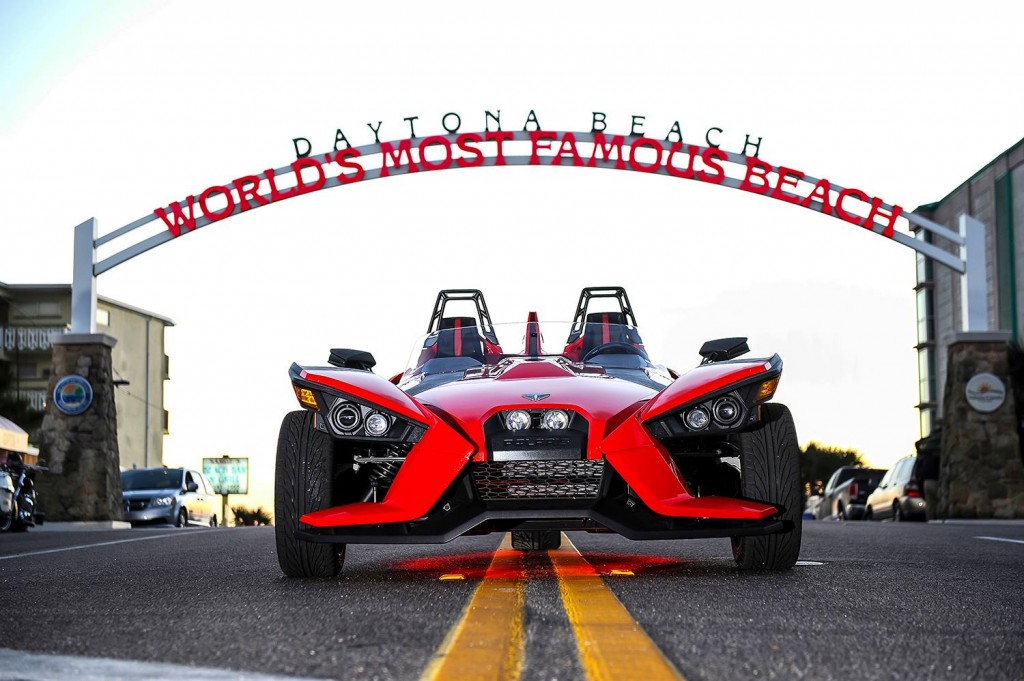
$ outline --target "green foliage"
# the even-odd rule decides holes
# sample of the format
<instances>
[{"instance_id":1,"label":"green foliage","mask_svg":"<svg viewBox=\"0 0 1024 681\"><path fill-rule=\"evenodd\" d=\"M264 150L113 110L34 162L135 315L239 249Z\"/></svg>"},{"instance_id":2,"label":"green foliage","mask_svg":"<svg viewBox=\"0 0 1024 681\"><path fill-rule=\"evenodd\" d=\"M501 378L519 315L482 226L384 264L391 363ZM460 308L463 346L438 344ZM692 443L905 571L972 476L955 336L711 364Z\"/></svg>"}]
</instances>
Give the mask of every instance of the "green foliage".
<instances>
[{"instance_id":1,"label":"green foliage","mask_svg":"<svg viewBox=\"0 0 1024 681\"><path fill-rule=\"evenodd\" d=\"M806 448L801 448L801 481L804 488L804 497L819 493L833 472L840 467L850 465L866 465L861 454L854 450L842 449L821 444L811 441Z\"/></svg>"},{"instance_id":2,"label":"green foliage","mask_svg":"<svg viewBox=\"0 0 1024 681\"><path fill-rule=\"evenodd\" d=\"M270 515L260 506L255 509L249 509L240 505L231 508L235 526L264 526L272 524Z\"/></svg>"}]
</instances>

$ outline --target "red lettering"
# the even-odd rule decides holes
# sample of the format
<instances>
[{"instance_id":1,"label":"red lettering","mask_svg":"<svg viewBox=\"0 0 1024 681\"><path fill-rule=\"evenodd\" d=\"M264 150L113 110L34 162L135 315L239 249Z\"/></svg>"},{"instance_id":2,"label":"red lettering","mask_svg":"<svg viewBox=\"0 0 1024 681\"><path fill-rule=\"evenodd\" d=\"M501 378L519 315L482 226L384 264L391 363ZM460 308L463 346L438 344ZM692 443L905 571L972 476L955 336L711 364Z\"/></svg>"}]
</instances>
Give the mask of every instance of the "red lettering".
<instances>
[{"instance_id":1,"label":"red lettering","mask_svg":"<svg viewBox=\"0 0 1024 681\"><path fill-rule=\"evenodd\" d=\"M720 163L728 159L728 154L717 147L705 148L701 155L702 161L711 169L715 171L714 175L710 174L703 170L698 171L697 176L700 181L715 184L720 184L725 180L726 176L724 169Z\"/></svg>"},{"instance_id":2,"label":"red lettering","mask_svg":"<svg viewBox=\"0 0 1024 681\"><path fill-rule=\"evenodd\" d=\"M629 164L634 171L645 172L655 172L661 164L661 155L663 148L659 141L649 138L641 137L633 142L630 146ZM638 148L644 147L651 148L657 151L657 158L652 164L646 165L637 160L636 156Z\"/></svg>"},{"instance_id":3,"label":"red lettering","mask_svg":"<svg viewBox=\"0 0 1024 681\"><path fill-rule=\"evenodd\" d=\"M178 237L182 232L182 227L187 227L184 231L188 232L196 229L195 219L193 207L194 203L194 197L190 195L186 200L187 201L188 215L184 215L179 202L173 203L169 206L173 216L173 221L168 218L166 211L162 208L155 209L154 212L165 224L173 237Z\"/></svg>"},{"instance_id":4,"label":"red lettering","mask_svg":"<svg viewBox=\"0 0 1024 681\"><path fill-rule=\"evenodd\" d=\"M348 161L349 158L357 158L362 154L355 148L349 147L336 153L334 159L337 164L343 169L353 170L355 172L350 175L345 174L344 170L338 174L337 178L342 184L346 184L361 181L365 176L365 171L361 164L355 161Z\"/></svg>"},{"instance_id":5,"label":"red lettering","mask_svg":"<svg viewBox=\"0 0 1024 681\"><path fill-rule=\"evenodd\" d=\"M411 173L419 171L411 152L411 145L409 139L400 141L397 153L389 142L381 143L382 165L380 169L380 177L387 177L389 174L387 162L388 158L392 160L392 165L396 168L400 166L403 155L407 158L407 172Z\"/></svg>"},{"instance_id":6,"label":"red lettering","mask_svg":"<svg viewBox=\"0 0 1024 681\"><path fill-rule=\"evenodd\" d=\"M456 139L456 143L459 149L463 152L473 155L473 160L462 157L456 159L456 163L461 167L474 167L482 165L484 161L484 156L481 150L474 146L466 146L470 143L477 144L482 141L482 137L476 133L466 133L459 135Z\"/></svg>"},{"instance_id":7,"label":"red lettering","mask_svg":"<svg viewBox=\"0 0 1024 681\"><path fill-rule=\"evenodd\" d=\"M741 183L739 188L742 190L760 194L766 194L771 187L767 177L768 173L772 171L773 167L769 164L759 160L754 157L747 157L746 162L747 170L744 178ZM754 182L755 177L757 181Z\"/></svg>"},{"instance_id":8,"label":"red lettering","mask_svg":"<svg viewBox=\"0 0 1024 681\"><path fill-rule=\"evenodd\" d=\"M237 179L232 183L239 195L239 203L241 211L245 211L251 208L249 201L254 201L257 206L265 205L270 202L257 192L260 181L259 176L248 175Z\"/></svg>"},{"instance_id":9,"label":"red lettering","mask_svg":"<svg viewBox=\"0 0 1024 681\"><path fill-rule=\"evenodd\" d=\"M831 188L828 180L824 179L818 181L810 194L799 202L800 207L811 208L812 202L816 199L822 203L821 211L826 214L831 214L832 210L830 202L830 192Z\"/></svg>"},{"instance_id":10,"label":"red lettering","mask_svg":"<svg viewBox=\"0 0 1024 681\"><path fill-rule=\"evenodd\" d=\"M296 177L296 195L314 192L324 187L325 181L325 174L321 163L315 158L310 157L296 160L290 165ZM305 184L301 172L305 168L315 168L317 173L317 178L314 183L309 185Z\"/></svg>"},{"instance_id":11,"label":"red lettering","mask_svg":"<svg viewBox=\"0 0 1024 681\"><path fill-rule=\"evenodd\" d=\"M606 136L602 133L595 133L593 147L590 159L587 164L588 167L595 167L597 162L597 154L600 152L605 162L611 161L611 153L614 149L616 153L616 163L615 168L621 170L625 169L625 163L622 152L622 146L624 142L624 137L620 135L616 135L612 137L611 142L606 144Z\"/></svg>"},{"instance_id":12,"label":"red lettering","mask_svg":"<svg viewBox=\"0 0 1024 681\"><path fill-rule=\"evenodd\" d=\"M867 202L870 198L858 189L843 189L838 195L835 208L836 214L843 220L859 226L863 220L859 216L846 212L843 207L843 201L848 196L852 196L860 201Z\"/></svg>"},{"instance_id":13,"label":"red lettering","mask_svg":"<svg viewBox=\"0 0 1024 681\"><path fill-rule=\"evenodd\" d=\"M574 166L582 166L583 162L577 150L575 137L573 133L567 132L563 137L559 148L551 162L552 165L561 165L562 155L570 154L572 158L572 162Z\"/></svg>"},{"instance_id":14,"label":"red lettering","mask_svg":"<svg viewBox=\"0 0 1024 681\"><path fill-rule=\"evenodd\" d=\"M267 179L271 189L270 200L274 202L291 198L297 194L297 189L293 188L282 190L278 190L276 183L276 178L272 169L264 170L264 177Z\"/></svg>"},{"instance_id":15,"label":"red lettering","mask_svg":"<svg viewBox=\"0 0 1024 681\"><path fill-rule=\"evenodd\" d=\"M489 142L496 142L495 166L506 166L505 158L503 152L503 142L514 139L514 133L507 131L503 132L499 130L494 132L488 131L485 134L485 140Z\"/></svg>"},{"instance_id":16,"label":"red lettering","mask_svg":"<svg viewBox=\"0 0 1024 681\"><path fill-rule=\"evenodd\" d=\"M530 131L531 149L531 155L529 161L529 165L539 165L540 161L538 152L542 149L549 150L551 149L550 141L557 139L556 133L549 131L538 130Z\"/></svg>"},{"instance_id":17,"label":"red lettering","mask_svg":"<svg viewBox=\"0 0 1024 681\"><path fill-rule=\"evenodd\" d=\"M219 186L214 186L206 189L201 195L199 199L200 206L204 215L212 221L218 221L230 215L233 211L235 205L234 200L227 187ZM211 210L207 205L207 201L216 193L220 193L224 195L226 199L226 204L224 208L218 211Z\"/></svg>"},{"instance_id":18,"label":"red lettering","mask_svg":"<svg viewBox=\"0 0 1024 681\"><path fill-rule=\"evenodd\" d=\"M871 204L871 208L869 213L863 224L865 228L873 229L875 216L879 216L886 219L881 234L889 238L893 238L895 221L901 215L903 211L902 207L898 205L893 206L891 212L886 212L882 210L883 202L879 197L873 197Z\"/></svg>"},{"instance_id":19,"label":"red lettering","mask_svg":"<svg viewBox=\"0 0 1024 681\"><path fill-rule=\"evenodd\" d=\"M804 177L804 173L800 171L781 166L778 168L778 175L776 185L770 197L791 203L798 203L800 199L797 195L791 194L784 190L788 187L796 187L798 182Z\"/></svg>"},{"instance_id":20,"label":"red lettering","mask_svg":"<svg viewBox=\"0 0 1024 681\"><path fill-rule=\"evenodd\" d=\"M430 136L423 139L419 145L419 150L420 162L426 171L447 169L452 164L452 151L450 142L445 136ZM435 163L427 160L426 154L427 148L432 145L441 146L444 150L444 158L440 161Z\"/></svg>"},{"instance_id":21,"label":"red lettering","mask_svg":"<svg viewBox=\"0 0 1024 681\"><path fill-rule=\"evenodd\" d=\"M676 177L687 179L693 179L694 175L694 166L697 148L695 145L688 145L687 149L688 159L688 164L685 170L681 170L673 164L673 156L683 148L682 142L676 142L671 147L669 151L665 166L669 175Z\"/></svg>"}]
</instances>

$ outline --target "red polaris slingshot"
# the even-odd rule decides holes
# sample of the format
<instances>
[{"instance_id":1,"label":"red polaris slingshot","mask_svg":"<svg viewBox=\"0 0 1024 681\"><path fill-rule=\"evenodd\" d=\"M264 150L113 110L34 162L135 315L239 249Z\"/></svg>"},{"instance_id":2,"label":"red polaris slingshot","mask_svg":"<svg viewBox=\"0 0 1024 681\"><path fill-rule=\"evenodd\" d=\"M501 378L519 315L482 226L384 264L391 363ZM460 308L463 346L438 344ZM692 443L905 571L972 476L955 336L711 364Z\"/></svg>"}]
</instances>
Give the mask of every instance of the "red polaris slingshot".
<instances>
[{"instance_id":1,"label":"red polaris slingshot","mask_svg":"<svg viewBox=\"0 0 1024 681\"><path fill-rule=\"evenodd\" d=\"M801 498L797 439L791 414L784 405L769 403L781 378L781 358L735 359L749 351L744 337L705 342L700 365L682 375L653 363L647 354L624 288L584 288L571 324L542 323L533 312L524 324L494 325L481 292L476 290L446 290L439 293L426 335L419 340L405 371L389 379L374 373L372 354L348 349L331 349L328 367L291 366L290 376L301 410L284 416L277 451L275 503L277 552L282 572L292 577L332 577L341 570L347 543L445 543L461 535L511 531L513 548L530 552L558 548L562 530L617 533L632 540L730 537L736 563L743 569L784 570L796 564L801 541Z\"/></svg>"}]
</instances>

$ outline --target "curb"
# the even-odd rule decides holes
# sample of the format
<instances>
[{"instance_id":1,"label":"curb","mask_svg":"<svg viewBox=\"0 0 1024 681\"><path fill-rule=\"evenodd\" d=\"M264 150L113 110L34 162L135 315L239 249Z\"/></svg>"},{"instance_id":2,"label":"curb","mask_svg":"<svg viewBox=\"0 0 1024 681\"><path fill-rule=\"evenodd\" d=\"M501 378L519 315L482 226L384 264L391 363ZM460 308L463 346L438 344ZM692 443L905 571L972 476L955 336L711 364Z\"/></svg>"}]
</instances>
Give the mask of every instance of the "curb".
<instances>
[{"instance_id":1,"label":"curb","mask_svg":"<svg viewBox=\"0 0 1024 681\"><path fill-rule=\"evenodd\" d=\"M46 522L31 528L31 532L62 531L87 531L110 530L126 530L131 529L131 523L123 521L75 521L73 522Z\"/></svg>"}]
</instances>

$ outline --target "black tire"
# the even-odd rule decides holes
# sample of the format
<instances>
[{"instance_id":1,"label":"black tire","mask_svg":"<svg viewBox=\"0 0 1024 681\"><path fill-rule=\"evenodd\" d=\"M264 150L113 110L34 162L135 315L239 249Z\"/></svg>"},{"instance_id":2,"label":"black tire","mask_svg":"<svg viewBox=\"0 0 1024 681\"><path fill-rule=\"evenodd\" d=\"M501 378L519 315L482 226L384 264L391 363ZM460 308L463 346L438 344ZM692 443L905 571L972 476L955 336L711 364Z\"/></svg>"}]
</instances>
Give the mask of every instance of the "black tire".
<instances>
[{"instance_id":1,"label":"black tire","mask_svg":"<svg viewBox=\"0 0 1024 681\"><path fill-rule=\"evenodd\" d=\"M873 511L869 505L865 510L863 521L868 522L873 520Z\"/></svg>"},{"instance_id":2,"label":"black tire","mask_svg":"<svg viewBox=\"0 0 1024 681\"><path fill-rule=\"evenodd\" d=\"M838 507L837 515L837 519L844 521L849 520L847 509L840 503Z\"/></svg>"},{"instance_id":3,"label":"black tire","mask_svg":"<svg viewBox=\"0 0 1024 681\"><path fill-rule=\"evenodd\" d=\"M333 440L327 435L314 429L312 412L303 410L287 414L282 423L278 443L275 482L275 530L278 561L283 573L290 577L313 578L332 578L341 571L345 555L345 545L307 542L296 539L295 534L299 527L299 518L304 514L330 507L332 503L333 469Z\"/></svg>"},{"instance_id":4,"label":"black tire","mask_svg":"<svg viewBox=\"0 0 1024 681\"><path fill-rule=\"evenodd\" d=\"M514 550L525 551L543 551L557 549L561 546L561 532L557 530L524 530L520 531L512 531L512 546Z\"/></svg>"},{"instance_id":5,"label":"black tire","mask_svg":"<svg viewBox=\"0 0 1024 681\"><path fill-rule=\"evenodd\" d=\"M895 501L893 505L892 514L892 518L893 522L901 522L905 520L901 505L898 501Z\"/></svg>"},{"instance_id":6,"label":"black tire","mask_svg":"<svg viewBox=\"0 0 1024 681\"><path fill-rule=\"evenodd\" d=\"M780 506L783 510L781 517L787 528L784 532L761 536L732 537L733 557L740 569L773 571L789 569L795 565L799 555L802 527L800 469L800 455L794 423L789 409L782 404L767 404L762 406L762 423L756 429L740 434L741 492L743 497Z\"/></svg>"},{"instance_id":7,"label":"black tire","mask_svg":"<svg viewBox=\"0 0 1024 681\"><path fill-rule=\"evenodd\" d=\"M18 513L18 508L16 499L11 498L11 504L10 515L1 519L0 520L0 532L4 533L14 531L14 527Z\"/></svg>"},{"instance_id":8,"label":"black tire","mask_svg":"<svg viewBox=\"0 0 1024 681\"><path fill-rule=\"evenodd\" d=\"M218 523L217 516L213 515L211 518L209 525L210 528L216 528L218 527Z\"/></svg>"},{"instance_id":9,"label":"black tire","mask_svg":"<svg viewBox=\"0 0 1024 681\"><path fill-rule=\"evenodd\" d=\"M188 528L189 524L188 517L188 513L186 508L182 507L179 511L176 519L175 526L181 528Z\"/></svg>"}]
</instances>

